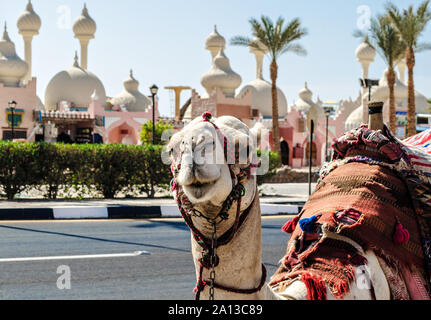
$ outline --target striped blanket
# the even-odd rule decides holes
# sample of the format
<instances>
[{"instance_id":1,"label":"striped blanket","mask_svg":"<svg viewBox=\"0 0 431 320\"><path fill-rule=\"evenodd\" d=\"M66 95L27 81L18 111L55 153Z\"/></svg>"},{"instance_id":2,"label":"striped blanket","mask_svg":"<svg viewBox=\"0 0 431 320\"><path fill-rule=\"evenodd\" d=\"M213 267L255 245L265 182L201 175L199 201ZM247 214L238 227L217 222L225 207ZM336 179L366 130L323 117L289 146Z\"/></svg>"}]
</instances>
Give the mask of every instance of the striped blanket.
<instances>
[{"instance_id":1,"label":"striped blanket","mask_svg":"<svg viewBox=\"0 0 431 320\"><path fill-rule=\"evenodd\" d=\"M336 233L353 239L363 247L372 249L390 264L400 263L401 269L418 270L427 280L427 288L423 287L424 297L429 289L431 270L431 130L420 134L404 141L395 138L385 126L383 131L374 131L362 126L348 132L333 143L334 152L332 161L322 167L317 187L297 219L293 228L286 255L281 266L271 280L270 286L299 276L306 284L310 298L325 298L322 288L323 283L329 284L332 292L336 297L343 297L348 291L349 285L353 280L356 266L364 262L360 254L353 248L327 235ZM410 240L401 245L393 240L398 220L410 231ZM309 221L316 221L313 226L303 227ZM395 292L401 282L394 282L393 286ZM409 293L392 296L402 299Z\"/></svg>"}]
</instances>

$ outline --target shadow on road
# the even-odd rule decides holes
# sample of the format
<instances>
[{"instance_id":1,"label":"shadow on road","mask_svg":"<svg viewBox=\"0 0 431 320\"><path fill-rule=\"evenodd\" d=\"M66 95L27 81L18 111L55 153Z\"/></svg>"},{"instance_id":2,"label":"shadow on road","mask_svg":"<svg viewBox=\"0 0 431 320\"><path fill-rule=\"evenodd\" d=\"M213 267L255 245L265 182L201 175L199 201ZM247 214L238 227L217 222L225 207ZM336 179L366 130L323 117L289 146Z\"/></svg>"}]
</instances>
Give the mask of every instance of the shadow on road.
<instances>
[{"instance_id":1,"label":"shadow on road","mask_svg":"<svg viewBox=\"0 0 431 320\"><path fill-rule=\"evenodd\" d=\"M100 238L81 235L58 232L40 230L27 228L7 226L5 225L0 225L0 228L2 228L22 231L40 233L54 235L90 240L107 242L123 244L131 245L135 245L148 247L164 249L183 252L191 252L190 250L186 250L177 248L170 247L145 243L141 243L125 241L109 239Z\"/></svg>"},{"instance_id":2,"label":"shadow on road","mask_svg":"<svg viewBox=\"0 0 431 320\"><path fill-rule=\"evenodd\" d=\"M170 220L162 221L152 221L150 220L146 222L148 223L130 226L133 228L142 228L147 229L161 227L167 227L185 231L189 232L189 229L185 223L186 222L180 221L168 221Z\"/></svg>"}]
</instances>

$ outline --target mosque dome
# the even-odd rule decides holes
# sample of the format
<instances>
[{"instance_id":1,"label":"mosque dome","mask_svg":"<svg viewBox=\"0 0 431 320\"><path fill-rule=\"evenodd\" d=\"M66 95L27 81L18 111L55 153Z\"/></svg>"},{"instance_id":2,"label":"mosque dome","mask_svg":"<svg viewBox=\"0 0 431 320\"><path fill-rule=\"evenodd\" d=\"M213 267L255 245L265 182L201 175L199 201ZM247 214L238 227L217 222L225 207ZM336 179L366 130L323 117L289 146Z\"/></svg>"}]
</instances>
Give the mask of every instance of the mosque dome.
<instances>
[{"instance_id":1,"label":"mosque dome","mask_svg":"<svg viewBox=\"0 0 431 320\"><path fill-rule=\"evenodd\" d=\"M72 67L57 74L50 80L45 92L45 106L47 110L57 110L57 104L61 101L67 101L72 103L77 107L88 107L92 100L92 95L96 90L99 101L104 108L106 101L106 93L103 84L97 76L87 70L82 69L79 65L77 55L75 55L75 62Z\"/></svg>"},{"instance_id":2,"label":"mosque dome","mask_svg":"<svg viewBox=\"0 0 431 320\"><path fill-rule=\"evenodd\" d=\"M205 44L205 48L211 51L215 49L217 54L219 50L224 50L226 46L226 41L224 37L219 34L215 24L214 29L214 30L206 39Z\"/></svg>"},{"instance_id":3,"label":"mosque dome","mask_svg":"<svg viewBox=\"0 0 431 320\"><path fill-rule=\"evenodd\" d=\"M40 17L36 14L33 8L31 1L29 0L29 1L24 12L20 15L18 19L17 24L19 31L20 35L27 32L35 34L38 34L39 31L41 26L41 21Z\"/></svg>"},{"instance_id":4,"label":"mosque dome","mask_svg":"<svg viewBox=\"0 0 431 320\"><path fill-rule=\"evenodd\" d=\"M313 93L308 87L306 82L304 88L300 90L299 94L299 98L294 104L293 108L300 112L302 112L308 115L308 118L314 120L315 122L319 119L324 117L324 113L323 108L314 102L313 103L312 97Z\"/></svg>"},{"instance_id":5,"label":"mosque dome","mask_svg":"<svg viewBox=\"0 0 431 320\"><path fill-rule=\"evenodd\" d=\"M6 24L5 24L3 36L0 42L0 81L6 85L17 86L23 78L27 74L28 68L28 64L19 57L16 53L15 47L14 43L10 39L7 30Z\"/></svg>"},{"instance_id":6,"label":"mosque dome","mask_svg":"<svg viewBox=\"0 0 431 320\"><path fill-rule=\"evenodd\" d=\"M93 38L96 31L96 24L94 20L89 16L88 10L85 4L84 3L84 8L83 8L81 16L78 17L75 21L73 25L73 31L75 35L76 38L82 37L86 37Z\"/></svg>"},{"instance_id":7,"label":"mosque dome","mask_svg":"<svg viewBox=\"0 0 431 320\"><path fill-rule=\"evenodd\" d=\"M201 76L201 83L206 90L209 96L215 88L220 88L227 97L234 97L235 91L240 85L242 81L241 76L233 71L231 68L229 60L225 55L222 49L214 59L210 70Z\"/></svg>"},{"instance_id":8,"label":"mosque dome","mask_svg":"<svg viewBox=\"0 0 431 320\"><path fill-rule=\"evenodd\" d=\"M272 85L268 81L258 78L257 78L244 86L236 96L237 97L242 97L249 89L251 92L251 109L258 109L261 114L265 117L272 117ZM285 116L288 112L287 107L288 109L287 101L285 96L281 89L277 88L278 94L278 102L279 116Z\"/></svg>"},{"instance_id":9,"label":"mosque dome","mask_svg":"<svg viewBox=\"0 0 431 320\"><path fill-rule=\"evenodd\" d=\"M385 101L389 99L389 87L387 79L388 70L387 68L384 72L382 77L379 81L379 86L372 90L372 99L376 101ZM395 98L397 100L408 99L408 90L407 86L402 83L396 75L394 90ZM368 100L368 93L365 94Z\"/></svg>"},{"instance_id":10,"label":"mosque dome","mask_svg":"<svg viewBox=\"0 0 431 320\"><path fill-rule=\"evenodd\" d=\"M125 107L127 111L132 112L145 112L152 104L151 100L143 94L138 91L139 83L133 76L133 72L131 69L130 76L124 82L124 90L117 96L112 98L110 102L114 105L120 105Z\"/></svg>"},{"instance_id":11,"label":"mosque dome","mask_svg":"<svg viewBox=\"0 0 431 320\"><path fill-rule=\"evenodd\" d=\"M362 123L363 125L363 108L364 107L360 106L354 110L348 117L345 122L345 131L349 131L350 130L359 127Z\"/></svg>"},{"instance_id":12,"label":"mosque dome","mask_svg":"<svg viewBox=\"0 0 431 320\"><path fill-rule=\"evenodd\" d=\"M429 104L426 97L421 93L417 91L415 91L415 95L416 111L418 113L429 114L431 109L431 104Z\"/></svg>"},{"instance_id":13,"label":"mosque dome","mask_svg":"<svg viewBox=\"0 0 431 320\"><path fill-rule=\"evenodd\" d=\"M365 61L369 62L373 62L376 55L376 50L368 43L368 39L366 37L363 42L357 47L356 52L356 56L358 61L360 62Z\"/></svg>"},{"instance_id":14,"label":"mosque dome","mask_svg":"<svg viewBox=\"0 0 431 320\"><path fill-rule=\"evenodd\" d=\"M39 96L36 96L37 100L37 102L36 109L39 110L44 110L45 108L45 107L42 101Z\"/></svg>"}]
</instances>

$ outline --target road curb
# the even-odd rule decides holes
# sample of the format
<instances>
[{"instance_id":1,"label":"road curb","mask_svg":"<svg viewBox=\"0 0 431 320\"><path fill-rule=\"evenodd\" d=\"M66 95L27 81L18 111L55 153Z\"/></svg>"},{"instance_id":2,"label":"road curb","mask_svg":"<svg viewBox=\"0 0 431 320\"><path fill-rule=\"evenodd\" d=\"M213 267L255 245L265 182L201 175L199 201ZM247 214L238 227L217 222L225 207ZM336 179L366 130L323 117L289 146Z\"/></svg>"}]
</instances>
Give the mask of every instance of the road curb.
<instances>
[{"instance_id":1,"label":"road curb","mask_svg":"<svg viewBox=\"0 0 431 320\"><path fill-rule=\"evenodd\" d=\"M70 206L46 208L8 208L0 209L0 220L62 220L95 219L143 219L147 218L178 217L182 217L177 206L177 205L141 206L128 206L115 205L111 206ZM295 205L291 204L284 205L261 203L261 212L262 216L271 215L292 214L290 215L298 214L302 208L302 204Z\"/></svg>"}]
</instances>

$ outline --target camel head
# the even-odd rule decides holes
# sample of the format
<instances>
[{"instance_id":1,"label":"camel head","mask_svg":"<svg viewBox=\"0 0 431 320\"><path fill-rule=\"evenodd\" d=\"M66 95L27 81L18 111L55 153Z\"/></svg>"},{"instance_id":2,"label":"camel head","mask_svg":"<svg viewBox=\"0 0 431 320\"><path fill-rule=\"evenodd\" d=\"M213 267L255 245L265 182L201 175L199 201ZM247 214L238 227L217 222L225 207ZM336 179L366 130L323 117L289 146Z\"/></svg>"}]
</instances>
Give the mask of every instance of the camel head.
<instances>
[{"instance_id":1,"label":"camel head","mask_svg":"<svg viewBox=\"0 0 431 320\"><path fill-rule=\"evenodd\" d=\"M236 118L229 116L224 116L217 118L213 118L208 113L203 116L195 119L172 137L167 147L171 158L175 186L181 189L193 206L204 210L207 216L216 215L225 201L240 181L244 191L241 203L241 208L246 207L253 201L256 190L256 179L254 175L249 173L252 166L251 158L257 148L254 135L245 124Z\"/></svg>"}]
</instances>

